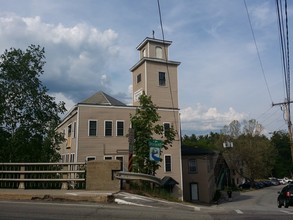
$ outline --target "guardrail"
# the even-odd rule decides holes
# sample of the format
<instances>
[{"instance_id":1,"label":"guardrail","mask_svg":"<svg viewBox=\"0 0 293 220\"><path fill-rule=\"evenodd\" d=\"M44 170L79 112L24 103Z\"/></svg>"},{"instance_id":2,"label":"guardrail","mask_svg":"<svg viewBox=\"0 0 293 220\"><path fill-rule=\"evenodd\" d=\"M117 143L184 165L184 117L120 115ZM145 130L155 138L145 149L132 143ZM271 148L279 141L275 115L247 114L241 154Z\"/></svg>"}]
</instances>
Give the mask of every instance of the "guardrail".
<instances>
[{"instance_id":1,"label":"guardrail","mask_svg":"<svg viewBox=\"0 0 293 220\"><path fill-rule=\"evenodd\" d=\"M155 176L151 175L149 175L141 173L125 172L120 171L122 172L117 172L115 176L117 179L134 180L143 180L155 183L161 186L162 184L162 180L159 178Z\"/></svg>"},{"instance_id":2,"label":"guardrail","mask_svg":"<svg viewBox=\"0 0 293 220\"><path fill-rule=\"evenodd\" d=\"M35 188L41 189L58 188L64 189L73 188L85 188L85 173L86 175L85 163L0 163L0 188L15 188L22 189Z\"/></svg>"}]
</instances>

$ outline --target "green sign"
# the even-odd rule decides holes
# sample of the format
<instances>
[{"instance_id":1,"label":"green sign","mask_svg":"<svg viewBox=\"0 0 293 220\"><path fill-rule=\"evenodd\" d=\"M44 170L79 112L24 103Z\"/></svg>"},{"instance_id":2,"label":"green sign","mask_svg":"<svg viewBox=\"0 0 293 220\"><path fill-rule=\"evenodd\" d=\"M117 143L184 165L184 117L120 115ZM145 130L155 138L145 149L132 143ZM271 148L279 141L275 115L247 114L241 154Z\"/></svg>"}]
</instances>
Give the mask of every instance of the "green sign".
<instances>
[{"instance_id":1,"label":"green sign","mask_svg":"<svg viewBox=\"0 0 293 220\"><path fill-rule=\"evenodd\" d=\"M148 143L149 147L157 147L161 148L163 141L161 140L150 140Z\"/></svg>"},{"instance_id":2,"label":"green sign","mask_svg":"<svg viewBox=\"0 0 293 220\"><path fill-rule=\"evenodd\" d=\"M149 148L150 146L150 151L149 156L151 161L155 161L159 162L160 160L160 153L163 142L164 141L158 140L151 140L148 142Z\"/></svg>"}]
</instances>

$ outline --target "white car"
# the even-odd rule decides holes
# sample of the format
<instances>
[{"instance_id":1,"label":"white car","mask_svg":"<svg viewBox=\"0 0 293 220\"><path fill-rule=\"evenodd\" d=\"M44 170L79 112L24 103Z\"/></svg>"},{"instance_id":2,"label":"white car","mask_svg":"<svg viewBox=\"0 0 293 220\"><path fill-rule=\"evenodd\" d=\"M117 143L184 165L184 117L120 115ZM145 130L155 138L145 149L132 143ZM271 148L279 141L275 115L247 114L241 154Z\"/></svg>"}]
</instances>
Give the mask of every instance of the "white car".
<instances>
[{"instance_id":1,"label":"white car","mask_svg":"<svg viewBox=\"0 0 293 220\"><path fill-rule=\"evenodd\" d=\"M286 177L283 178L283 179L285 183L285 184L292 183L293 183L293 180Z\"/></svg>"},{"instance_id":2,"label":"white car","mask_svg":"<svg viewBox=\"0 0 293 220\"><path fill-rule=\"evenodd\" d=\"M284 179L278 179L279 182L281 182L279 183L283 185L287 183L286 182Z\"/></svg>"}]
</instances>

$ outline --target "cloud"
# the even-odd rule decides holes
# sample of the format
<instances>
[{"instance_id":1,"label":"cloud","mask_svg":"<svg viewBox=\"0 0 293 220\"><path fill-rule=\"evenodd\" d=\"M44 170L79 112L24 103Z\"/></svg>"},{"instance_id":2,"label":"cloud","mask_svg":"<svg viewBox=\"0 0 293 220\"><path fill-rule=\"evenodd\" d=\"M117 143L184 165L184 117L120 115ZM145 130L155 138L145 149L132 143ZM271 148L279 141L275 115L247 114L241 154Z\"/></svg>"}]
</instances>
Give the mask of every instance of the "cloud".
<instances>
[{"instance_id":1,"label":"cloud","mask_svg":"<svg viewBox=\"0 0 293 220\"><path fill-rule=\"evenodd\" d=\"M101 90L107 92L111 91L112 77L110 72L108 72L108 66L119 57L120 50L116 43L118 35L113 29L107 29L102 31L94 27L87 24L79 23L72 26L65 26L61 23L57 24L52 24L43 22L40 17L21 17L13 15L0 16L0 27L1 31L0 36L1 44L0 49L3 51L11 47L25 49L31 44L38 44L45 48L46 63L45 68L45 72L42 78L43 83L48 87L51 93L56 93L61 92L67 100L78 102L95 92Z\"/></svg>"},{"instance_id":2,"label":"cloud","mask_svg":"<svg viewBox=\"0 0 293 220\"><path fill-rule=\"evenodd\" d=\"M242 120L247 118L247 114L236 112L231 106L226 112L222 112L222 113L217 110L217 108L213 107L208 108L199 103L197 103L195 107L188 107L180 111L181 116L182 128L184 130L217 130L222 128L223 126L228 124L234 120L242 121Z\"/></svg>"},{"instance_id":3,"label":"cloud","mask_svg":"<svg viewBox=\"0 0 293 220\"><path fill-rule=\"evenodd\" d=\"M249 19L253 22L253 26L257 28L262 28L271 26L274 21L275 23L275 16L271 16L274 15L276 13L275 10L269 2L265 2L261 4L248 7L248 11L250 15L251 19Z\"/></svg>"},{"instance_id":4,"label":"cloud","mask_svg":"<svg viewBox=\"0 0 293 220\"><path fill-rule=\"evenodd\" d=\"M65 107L67 111L71 109L76 103L75 103L71 100L64 96L64 94L59 92L60 93L49 93L50 96L55 97L55 102L57 103L61 102L65 102Z\"/></svg>"}]
</instances>

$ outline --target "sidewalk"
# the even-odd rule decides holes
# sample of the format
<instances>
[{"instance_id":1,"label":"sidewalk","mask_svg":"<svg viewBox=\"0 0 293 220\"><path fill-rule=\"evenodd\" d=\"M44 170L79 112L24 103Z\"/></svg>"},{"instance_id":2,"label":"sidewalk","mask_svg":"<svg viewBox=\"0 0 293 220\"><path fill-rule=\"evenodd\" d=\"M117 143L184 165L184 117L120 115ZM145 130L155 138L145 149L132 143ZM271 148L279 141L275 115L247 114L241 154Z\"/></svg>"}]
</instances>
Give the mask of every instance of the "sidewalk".
<instances>
[{"instance_id":1,"label":"sidewalk","mask_svg":"<svg viewBox=\"0 0 293 220\"><path fill-rule=\"evenodd\" d=\"M33 200L56 201L65 201L86 202L90 202L109 203L114 201L114 192L104 191L97 191L75 190L57 190L59 189L53 190L35 190L37 189L32 190L18 189L0 189L0 200Z\"/></svg>"}]
</instances>

